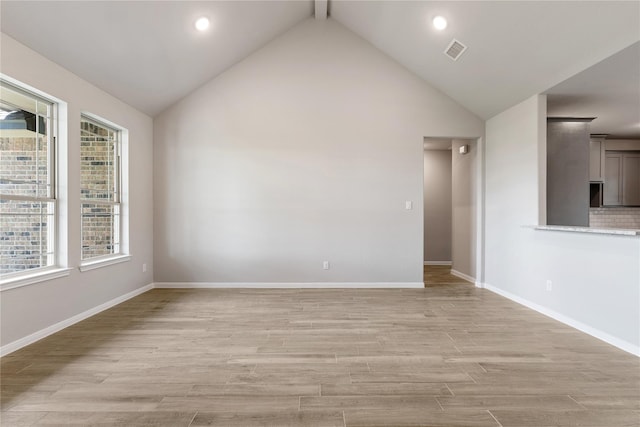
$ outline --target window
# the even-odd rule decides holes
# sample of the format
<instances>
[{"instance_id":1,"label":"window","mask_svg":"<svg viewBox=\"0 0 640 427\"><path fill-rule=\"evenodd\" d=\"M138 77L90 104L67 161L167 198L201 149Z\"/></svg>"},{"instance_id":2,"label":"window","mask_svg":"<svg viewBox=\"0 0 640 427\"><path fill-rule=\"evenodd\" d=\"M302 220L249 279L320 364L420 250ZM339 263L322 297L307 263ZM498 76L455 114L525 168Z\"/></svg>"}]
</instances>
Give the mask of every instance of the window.
<instances>
[{"instance_id":1,"label":"window","mask_svg":"<svg viewBox=\"0 0 640 427\"><path fill-rule=\"evenodd\" d=\"M122 203L121 154L122 146L121 141L122 131L114 127L92 118L82 116L81 121L81 203L82 261L105 259L122 253Z\"/></svg>"},{"instance_id":2,"label":"window","mask_svg":"<svg viewBox=\"0 0 640 427\"><path fill-rule=\"evenodd\" d=\"M56 239L57 207L55 179L56 151L56 104L17 87L4 81L0 81L0 265L0 272L4 281L32 271L56 265Z\"/></svg>"}]
</instances>

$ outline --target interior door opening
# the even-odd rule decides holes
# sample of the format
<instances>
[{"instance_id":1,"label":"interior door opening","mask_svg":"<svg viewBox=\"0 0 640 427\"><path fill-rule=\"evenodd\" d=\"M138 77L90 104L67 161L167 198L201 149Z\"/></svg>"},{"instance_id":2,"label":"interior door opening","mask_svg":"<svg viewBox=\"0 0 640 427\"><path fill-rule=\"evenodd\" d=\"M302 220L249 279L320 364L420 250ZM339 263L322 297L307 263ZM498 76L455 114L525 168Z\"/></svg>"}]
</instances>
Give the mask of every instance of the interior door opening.
<instances>
[{"instance_id":1,"label":"interior door opening","mask_svg":"<svg viewBox=\"0 0 640 427\"><path fill-rule=\"evenodd\" d=\"M479 189L477 183L480 160L477 140L452 138L424 138L424 190L423 194L424 248L423 256L425 285L430 286L451 284L476 283L477 236L478 232L477 210Z\"/></svg>"}]
</instances>

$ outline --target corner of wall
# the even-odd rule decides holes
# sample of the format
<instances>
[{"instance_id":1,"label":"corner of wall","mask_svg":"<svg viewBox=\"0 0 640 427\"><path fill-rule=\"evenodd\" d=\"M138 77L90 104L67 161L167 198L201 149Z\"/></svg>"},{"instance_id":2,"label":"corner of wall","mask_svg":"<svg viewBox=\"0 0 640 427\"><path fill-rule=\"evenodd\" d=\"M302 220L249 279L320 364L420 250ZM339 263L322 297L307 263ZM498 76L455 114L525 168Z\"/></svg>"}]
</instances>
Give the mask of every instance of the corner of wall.
<instances>
[{"instance_id":1,"label":"corner of wall","mask_svg":"<svg viewBox=\"0 0 640 427\"><path fill-rule=\"evenodd\" d=\"M543 94L538 95L538 225L547 225L547 129L546 125L547 109L547 96Z\"/></svg>"}]
</instances>

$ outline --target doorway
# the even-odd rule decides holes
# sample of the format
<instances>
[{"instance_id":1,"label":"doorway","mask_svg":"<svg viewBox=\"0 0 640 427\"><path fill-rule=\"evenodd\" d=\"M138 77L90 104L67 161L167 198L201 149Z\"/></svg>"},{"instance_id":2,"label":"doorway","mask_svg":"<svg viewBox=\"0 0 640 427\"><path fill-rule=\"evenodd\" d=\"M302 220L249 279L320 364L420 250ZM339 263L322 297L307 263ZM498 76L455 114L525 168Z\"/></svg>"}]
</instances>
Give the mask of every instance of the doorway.
<instances>
[{"instance_id":1,"label":"doorway","mask_svg":"<svg viewBox=\"0 0 640 427\"><path fill-rule=\"evenodd\" d=\"M423 212L424 232L423 236L424 250L423 254L425 286L434 286L444 284L467 284L480 283L478 266L481 265L481 227L477 226L481 223L481 170L480 139L442 138L424 138L423 144L424 170Z\"/></svg>"}]
</instances>

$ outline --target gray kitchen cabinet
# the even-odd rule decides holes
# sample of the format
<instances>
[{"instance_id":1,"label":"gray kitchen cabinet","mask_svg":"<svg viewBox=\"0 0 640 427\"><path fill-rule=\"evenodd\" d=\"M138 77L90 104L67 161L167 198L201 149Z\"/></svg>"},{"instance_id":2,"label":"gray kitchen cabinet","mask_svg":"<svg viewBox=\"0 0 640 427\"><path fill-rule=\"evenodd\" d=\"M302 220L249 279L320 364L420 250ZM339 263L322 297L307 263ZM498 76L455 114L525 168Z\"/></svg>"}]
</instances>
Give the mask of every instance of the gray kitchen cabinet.
<instances>
[{"instance_id":1,"label":"gray kitchen cabinet","mask_svg":"<svg viewBox=\"0 0 640 427\"><path fill-rule=\"evenodd\" d=\"M590 177L590 181L595 182L601 182L604 180L605 158L605 145L604 138L591 138L590 143Z\"/></svg>"},{"instance_id":2,"label":"gray kitchen cabinet","mask_svg":"<svg viewBox=\"0 0 640 427\"><path fill-rule=\"evenodd\" d=\"M622 153L616 152L606 152L605 159L605 176L603 192L603 204L606 206L611 206L622 205Z\"/></svg>"},{"instance_id":3,"label":"gray kitchen cabinet","mask_svg":"<svg viewBox=\"0 0 640 427\"><path fill-rule=\"evenodd\" d=\"M547 198L546 202L547 220L547 225L589 226L589 207L590 203L589 180L589 143L590 137L589 128L591 119L567 118L548 118L547 119Z\"/></svg>"},{"instance_id":4,"label":"gray kitchen cabinet","mask_svg":"<svg viewBox=\"0 0 640 427\"><path fill-rule=\"evenodd\" d=\"M640 206L640 152L623 152L607 151L605 155L605 171L603 193L603 204L606 206Z\"/></svg>"},{"instance_id":5,"label":"gray kitchen cabinet","mask_svg":"<svg viewBox=\"0 0 640 427\"><path fill-rule=\"evenodd\" d=\"M622 163L622 204L626 206L640 206L640 152L624 153Z\"/></svg>"}]
</instances>

